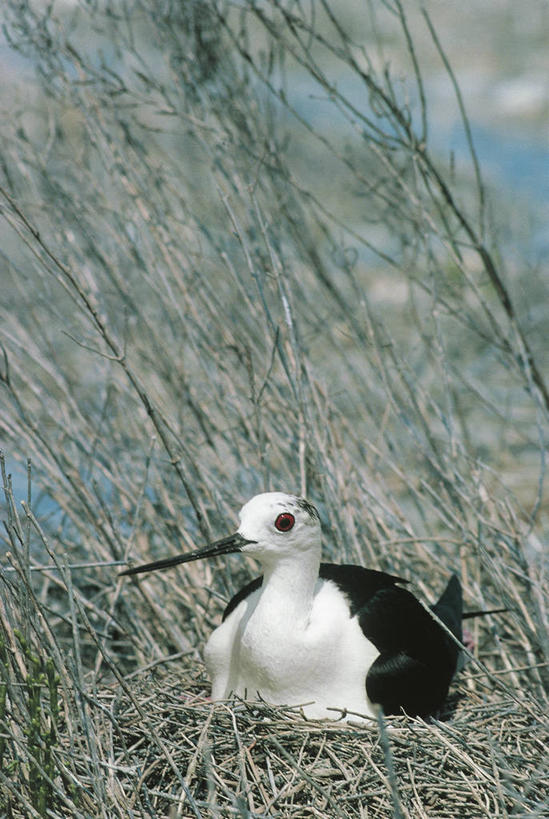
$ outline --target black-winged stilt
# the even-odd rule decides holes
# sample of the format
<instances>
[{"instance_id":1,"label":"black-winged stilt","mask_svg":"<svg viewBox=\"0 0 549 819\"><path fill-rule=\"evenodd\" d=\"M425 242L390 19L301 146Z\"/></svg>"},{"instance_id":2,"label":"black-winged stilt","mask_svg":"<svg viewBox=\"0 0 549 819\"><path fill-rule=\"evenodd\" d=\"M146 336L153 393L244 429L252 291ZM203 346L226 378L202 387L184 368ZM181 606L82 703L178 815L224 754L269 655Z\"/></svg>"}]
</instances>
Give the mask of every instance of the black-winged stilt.
<instances>
[{"instance_id":1,"label":"black-winged stilt","mask_svg":"<svg viewBox=\"0 0 549 819\"><path fill-rule=\"evenodd\" d=\"M279 492L259 493L241 508L238 533L217 541L203 549L125 570L121 575L132 575L220 554L240 552L257 558L265 573L241 589L226 606L222 624L214 630L205 647L205 661L212 680L212 700L222 700L234 695L281 705L302 705L306 717L335 719L352 712L347 718L374 717L378 705L386 714L405 713L424 716L436 711L443 703L459 661L460 647L411 593L401 586L409 581L384 573L356 566L321 563L321 526L316 508L300 497ZM454 574L439 601L430 608L458 640L462 641L462 597L459 579Z\"/></svg>"}]
</instances>

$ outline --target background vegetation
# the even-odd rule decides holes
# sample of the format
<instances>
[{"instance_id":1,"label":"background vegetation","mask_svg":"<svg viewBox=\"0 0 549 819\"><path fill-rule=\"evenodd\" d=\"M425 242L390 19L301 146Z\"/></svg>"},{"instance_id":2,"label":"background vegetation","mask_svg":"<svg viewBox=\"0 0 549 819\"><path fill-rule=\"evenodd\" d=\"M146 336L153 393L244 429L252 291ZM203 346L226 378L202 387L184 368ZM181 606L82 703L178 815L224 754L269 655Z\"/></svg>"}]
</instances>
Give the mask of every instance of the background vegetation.
<instances>
[{"instance_id":1,"label":"background vegetation","mask_svg":"<svg viewBox=\"0 0 549 819\"><path fill-rule=\"evenodd\" d=\"M547 668L545 443L549 405L547 370L547 277L507 235L516 223L512 205L487 193L459 87L428 10L397 0L355 6L332 3L179 2L77 3L74 7L10 1L4 13L9 45L35 68L36 78L3 97L1 166L2 250L0 433L14 479L3 469L6 503L0 622L1 808L5 816L544 816L548 781L543 763ZM428 723L399 716L370 731L311 723L277 709L209 705L200 649L232 592L258 568L229 559L127 582L117 579L118 566L177 553L234 530L239 505L266 488L305 493L321 511L327 560L360 563L408 576L423 599L433 600L451 570L460 570L469 608L508 605L508 614L475 624L476 654L454 689L448 712ZM443 68L469 155L440 153L433 143L430 72L435 61Z\"/></svg>"}]
</instances>

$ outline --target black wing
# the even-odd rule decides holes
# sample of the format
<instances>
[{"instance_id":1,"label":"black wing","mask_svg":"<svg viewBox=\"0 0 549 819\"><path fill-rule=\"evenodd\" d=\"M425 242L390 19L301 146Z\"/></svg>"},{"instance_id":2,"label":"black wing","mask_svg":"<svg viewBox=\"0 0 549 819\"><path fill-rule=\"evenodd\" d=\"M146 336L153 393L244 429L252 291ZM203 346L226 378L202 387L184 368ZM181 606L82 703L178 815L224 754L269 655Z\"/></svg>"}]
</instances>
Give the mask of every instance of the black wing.
<instances>
[{"instance_id":1,"label":"black wing","mask_svg":"<svg viewBox=\"0 0 549 819\"><path fill-rule=\"evenodd\" d=\"M382 706L386 714L401 713L402 709L411 715L427 715L441 706L447 694L449 685L456 670L459 651L458 647L409 591L396 584L408 582L392 575L355 566L321 565L320 577L334 581L349 600L352 615L357 615L364 634L380 652L367 674L366 688L369 698ZM454 574L442 596L432 609L460 641L462 603L459 579Z\"/></svg>"},{"instance_id":2,"label":"black wing","mask_svg":"<svg viewBox=\"0 0 549 819\"><path fill-rule=\"evenodd\" d=\"M380 654L369 669L366 680L366 688L369 698L382 706L386 714L397 714L403 710L410 715L426 716L441 707L447 695L450 683L456 671L460 651L456 644L409 591L396 587L379 590L358 613L360 624L366 637L378 648ZM432 609L456 637L461 640L461 589L458 578L453 575L445 592Z\"/></svg>"}]
</instances>

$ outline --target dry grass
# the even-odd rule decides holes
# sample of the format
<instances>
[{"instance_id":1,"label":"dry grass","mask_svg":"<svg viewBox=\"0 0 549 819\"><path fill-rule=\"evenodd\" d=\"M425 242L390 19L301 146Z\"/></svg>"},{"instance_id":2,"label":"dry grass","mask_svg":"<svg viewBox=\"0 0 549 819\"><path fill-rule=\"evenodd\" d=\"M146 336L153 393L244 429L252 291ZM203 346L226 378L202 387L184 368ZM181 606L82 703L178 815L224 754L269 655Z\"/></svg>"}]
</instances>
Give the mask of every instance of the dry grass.
<instances>
[{"instance_id":1,"label":"dry grass","mask_svg":"<svg viewBox=\"0 0 549 819\"><path fill-rule=\"evenodd\" d=\"M83 4L65 16L13 2L5 11L13 44L36 63L42 81L10 101L2 119L3 301L0 312L0 430L8 458L0 612L0 807L6 817L251 816L541 817L546 812L547 608L545 453L549 398L545 381L547 280L521 263L505 265L473 146L463 175L429 150L429 105L413 33L420 24L436 59L446 60L429 19L407 19L400 5L376 4L378 25L359 45L329 3L319 2L317 16L283 4L164 3L117 7ZM371 729L307 722L278 708L209 704L200 651L229 597L257 568L230 558L128 582L117 578L118 566L180 552L233 530L238 507L256 492L276 488L305 493L321 510L325 560L360 563L410 578L419 597L433 601L451 571L459 568L469 608L508 606L508 614L475 622L476 654L455 685L447 712L427 723L397 717ZM292 86L305 78L313 102L310 116L292 98ZM407 86L387 68L384 47L406 67ZM320 127L313 112L327 111L333 127Z\"/></svg>"}]
</instances>

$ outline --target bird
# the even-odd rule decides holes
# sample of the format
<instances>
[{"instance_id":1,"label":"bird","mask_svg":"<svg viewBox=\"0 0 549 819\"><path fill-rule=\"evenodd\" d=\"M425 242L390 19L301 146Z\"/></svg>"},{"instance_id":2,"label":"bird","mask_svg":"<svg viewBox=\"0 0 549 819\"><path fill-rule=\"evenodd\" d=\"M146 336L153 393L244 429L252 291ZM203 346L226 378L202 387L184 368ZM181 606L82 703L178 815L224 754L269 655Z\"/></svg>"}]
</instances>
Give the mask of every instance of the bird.
<instances>
[{"instance_id":1,"label":"bird","mask_svg":"<svg viewBox=\"0 0 549 819\"><path fill-rule=\"evenodd\" d=\"M283 706L299 706L305 718L364 722L379 718L380 708L385 715L406 714L411 717L426 717L439 711L445 702L451 682L460 665L463 618L497 611L463 613L461 583L454 573L438 601L428 609L406 587L407 579L361 566L321 562L321 524L317 509L303 497L282 492L264 492L253 497L241 508L237 532L197 550L130 568L119 574L130 575L167 568L190 561L238 552L256 558L264 572L237 592L226 606L221 623L211 634L205 646L204 660L212 682L211 700L218 701L234 697Z\"/></svg>"}]
</instances>

